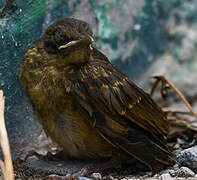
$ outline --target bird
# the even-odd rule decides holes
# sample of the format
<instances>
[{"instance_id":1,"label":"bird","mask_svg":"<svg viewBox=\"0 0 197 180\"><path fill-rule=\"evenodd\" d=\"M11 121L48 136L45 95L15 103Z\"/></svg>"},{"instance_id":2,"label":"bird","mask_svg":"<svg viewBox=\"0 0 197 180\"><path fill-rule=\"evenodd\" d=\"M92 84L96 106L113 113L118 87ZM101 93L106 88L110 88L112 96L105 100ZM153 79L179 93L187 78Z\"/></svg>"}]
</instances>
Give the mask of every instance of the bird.
<instances>
[{"instance_id":1,"label":"bird","mask_svg":"<svg viewBox=\"0 0 197 180\"><path fill-rule=\"evenodd\" d=\"M81 160L90 159L111 159L116 158L123 162L132 159L136 159L155 172L159 172L164 168L175 164L175 159L171 149L167 144L168 122L165 114L162 110L153 100L150 95L137 86L133 81L114 66L103 53L93 47L93 33L89 24L84 21L73 18L65 18L57 21L46 29L41 38L31 45L26 51L19 72L19 80L32 105L34 112L46 133L51 139L59 145L68 156Z\"/></svg>"}]
</instances>

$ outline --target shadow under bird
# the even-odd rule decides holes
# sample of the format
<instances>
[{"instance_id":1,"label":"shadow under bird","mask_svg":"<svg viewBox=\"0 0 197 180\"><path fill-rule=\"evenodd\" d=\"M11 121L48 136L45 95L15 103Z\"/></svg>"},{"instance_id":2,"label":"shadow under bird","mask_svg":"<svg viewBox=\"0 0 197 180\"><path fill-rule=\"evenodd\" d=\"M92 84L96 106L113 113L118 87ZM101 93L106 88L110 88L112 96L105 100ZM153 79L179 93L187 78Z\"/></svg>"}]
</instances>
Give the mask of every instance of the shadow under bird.
<instances>
[{"instance_id":1,"label":"shadow under bird","mask_svg":"<svg viewBox=\"0 0 197 180\"><path fill-rule=\"evenodd\" d=\"M19 80L24 90L28 96L35 112L47 135L61 147L66 154L72 157L80 159L116 159L121 163L131 159L137 159L149 167L152 171L157 172L167 166L171 166L175 163L174 156L166 143L166 137L168 130L167 120L165 115L148 94L134 84L131 79L122 73L113 65L109 61L106 56L96 49L92 47L93 39L93 34L89 25L83 21L71 18L66 18L56 22L47 29L42 37L33 44L26 52L20 69Z\"/></svg>"}]
</instances>

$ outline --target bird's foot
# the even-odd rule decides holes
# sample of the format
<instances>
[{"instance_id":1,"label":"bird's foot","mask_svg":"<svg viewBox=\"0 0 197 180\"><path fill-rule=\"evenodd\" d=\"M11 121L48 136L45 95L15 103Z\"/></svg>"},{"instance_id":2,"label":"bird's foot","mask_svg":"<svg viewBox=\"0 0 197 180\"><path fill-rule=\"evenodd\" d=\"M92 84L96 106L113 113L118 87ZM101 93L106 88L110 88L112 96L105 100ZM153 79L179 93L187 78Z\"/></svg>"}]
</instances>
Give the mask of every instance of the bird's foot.
<instances>
[{"instance_id":1,"label":"bird's foot","mask_svg":"<svg viewBox=\"0 0 197 180\"><path fill-rule=\"evenodd\" d=\"M43 178L45 180L73 180L79 178L77 177L82 177L87 176L91 173L90 172L87 168L84 168L79 171L73 174L68 173L66 176L54 175L50 175Z\"/></svg>"},{"instance_id":2,"label":"bird's foot","mask_svg":"<svg viewBox=\"0 0 197 180\"><path fill-rule=\"evenodd\" d=\"M46 161L61 161L66 159L67 157L63 151L60 151L55 154L52 154L52 153L48 151L46 155L40 154L37 152L33 150L31 151L29 151L24 160L26 161L28 158L34 156L41 160Z\"/></svg>"}]
</instances>

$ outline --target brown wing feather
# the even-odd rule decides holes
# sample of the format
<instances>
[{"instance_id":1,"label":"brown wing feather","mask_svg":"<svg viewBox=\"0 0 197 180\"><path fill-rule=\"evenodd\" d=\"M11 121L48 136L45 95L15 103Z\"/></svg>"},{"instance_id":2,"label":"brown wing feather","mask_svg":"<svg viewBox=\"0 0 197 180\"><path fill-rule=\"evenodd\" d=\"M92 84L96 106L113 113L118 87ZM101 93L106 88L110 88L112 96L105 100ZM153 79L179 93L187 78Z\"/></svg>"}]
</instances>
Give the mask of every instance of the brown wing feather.
<instances>
[{"instance_id":1,"label":"brown wing feather","mask_svg":"<svg viewBox=\"0 0 197 180\"><path fill-rule=\"evenodd\" d=\"M135 85L132 81L119 71L106 59L104 60L95 58L87 65L80 66L74 73L75 75L68 78L74 84L78 84L78 86L73 85L72 91L71 92L75 98L76 103L78 106L78 110L85 116L86 114L90 124L97 129L100 135L117 147L123 149L124 151L140 160L152 168L156 169L159 163L170 165L174 163L172 155L165 142L165 136L167 132L167 124L165 115L161 110L146 93ZM73 80L72 77L76 77Z\"/></svg>"},{"instance_id":2,"label":"brown wing feather","mask_svg":"<svg viewBox=\"0 0 197 180\"><path fill-rule=\"evenodd\" d=\"M166 118L164 114L160 109L145 92L136 86L132 81L119 71L115 67L109 63L97 63L101 60L95 60L92 62L92 66L97 68L96 74L97 73L100 75L99 78L94 81L90 81L90 83L93 87L95 83L97 83L98 91L102 93L103 96L99 98L102 101L109 101L109 92L110 96L111 103L108 103L108 108L113 110L120 115L125 117L135 123L141 127L154 135L166 135L167 131L167 127ZM94 94L93 99L99 100L98 94ZM106 77L103 76L103 69L108 76ZM108 88L102 86L107 84ZM103 64L103 67L100 65L97 64ZM91 94L93 92L90 92L90 96ZM135 116L135 118L132 117Z\"/></svg>"}]
</instances>

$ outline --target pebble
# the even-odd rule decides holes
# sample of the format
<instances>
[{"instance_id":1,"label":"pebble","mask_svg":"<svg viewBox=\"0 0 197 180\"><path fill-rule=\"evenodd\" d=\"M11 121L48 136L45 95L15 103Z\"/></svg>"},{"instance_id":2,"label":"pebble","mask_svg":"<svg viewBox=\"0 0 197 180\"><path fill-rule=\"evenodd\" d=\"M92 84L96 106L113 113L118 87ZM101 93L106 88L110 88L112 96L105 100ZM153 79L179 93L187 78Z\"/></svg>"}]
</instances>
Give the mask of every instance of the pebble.
<instances>
[{"instance_id":1,"label":"pebble","mask_svg":"<svg viewBox=\"0 0 197 180\"><path fill-rule=\"evenodd\" d=\"M83 177L78 177L77 180L92 180L92 179L85 177L81 176Z\"/></svg>"},{"instance_id":2,"label":"pebble","mask_svg":"<svg viewBox=\"0 0 197 180\"><path fill-rule=\"evenodd\" d=\"M174 170L168 170L169 174L173 177L177 176L176 175L176 171Z\"/></svg>"},{"instance_id":3,"label":"pebble","mask_svg":"<svg viewBox=\"0 0 197 180\"><path fill-rule=\"evenodd\" d=\"M180 177L186 177L184 178L190 177L194 177L195 175L195 173L187 167L182 167L176 171L175 172L175 176Z\"/></svg>"},{"instance_id":4,"label":"pebble","mask_svg":"<svg viewBox=\"0 0 197 180\"><path fill-rule=\"evenodd\" d=\"M112 177L114 176L108 175L110 176L106 176L101 179L105 180L117 180L119 179Z\"/></svg>"},{"instance_id":5,"label":"pebble","mask_svg":"<svg viewBox=\"0 0 197 180\"><path fill-rule=\"evenodd\" d=\"M173 179L169 173L164 173L166 174L163 174L160 176L160 180L173 180L174 178Z\"/></svg>"},{"instance_id":6,"label":"pebble","mask_svg":"<svg viewBox=\"0 0 197 180\"><path fill-rule=\"evenodd\" d=\"M109 177L108 175L108 180L114 180L114 177L110 175Z\"/></svg>"},{"instance_id":7,"label":"pebble","mask_svg":"<svg viewBox=\"0 0 197 180\"><path fill-rule=\"evenodd\" d=\"M177 157L177 162L179 166L180 167L184 166L187 167L193 171L193 172L197 173L197 146L196 146L189 148L182 151L179 151L175 152L175 153Z\"/></svg>"},{"instance_id":8,"label":"pebble","mask_svg":"<svg viewBox=\"0 0 197 180\"><path fill-rule=\"evenodd\" d=\"M101 174L99 173L93 173L91 176L92 179L95 180L101 180L102 178Z\"/></svg>"},{"instance_id":9,"label":"pebble","mask_svg":"<svg viewBox=\"0 0 197 180\"><path fill-rule=\"evenodd\" d=\"M197 180L197 177L190 177L188 178L186 179L188 180Z\"/></svg>"}]
</instances>

